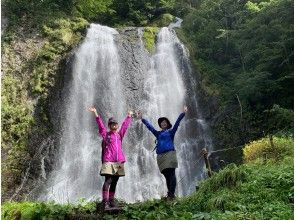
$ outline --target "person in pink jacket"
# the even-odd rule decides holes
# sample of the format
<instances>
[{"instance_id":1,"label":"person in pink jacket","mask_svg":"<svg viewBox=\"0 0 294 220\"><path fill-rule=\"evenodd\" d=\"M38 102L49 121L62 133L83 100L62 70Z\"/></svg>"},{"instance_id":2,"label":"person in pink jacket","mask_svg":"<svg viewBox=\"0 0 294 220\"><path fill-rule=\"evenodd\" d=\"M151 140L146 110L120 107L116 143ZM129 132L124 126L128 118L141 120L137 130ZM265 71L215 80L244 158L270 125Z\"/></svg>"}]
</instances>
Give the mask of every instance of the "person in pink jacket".
<instances>
[{"instance_id":1,"label":"person in pink jacket","mask_svg":"<svg viewBox=\"0 0 294 220\"><path fill-rule=\"evenodd\" d=\"M122 146L122 141L125 134L132 120L133 111L129 111L127 117L123 122L120 129L117 121L113 118L109 118L108 122L108 126L110 130L108 133L101 118L96 109L93 107L88 109L95 114L97 125L98 123L99 132L103 139L102 144L102 166L100 172L100 176L105 176L105 180L102 189L102 199L103 209L105 209L116 206L114 199L116 187L118 180L120 176L125 176L124 165L126 161L123 151Z\"/></svg>"}]
</instances>

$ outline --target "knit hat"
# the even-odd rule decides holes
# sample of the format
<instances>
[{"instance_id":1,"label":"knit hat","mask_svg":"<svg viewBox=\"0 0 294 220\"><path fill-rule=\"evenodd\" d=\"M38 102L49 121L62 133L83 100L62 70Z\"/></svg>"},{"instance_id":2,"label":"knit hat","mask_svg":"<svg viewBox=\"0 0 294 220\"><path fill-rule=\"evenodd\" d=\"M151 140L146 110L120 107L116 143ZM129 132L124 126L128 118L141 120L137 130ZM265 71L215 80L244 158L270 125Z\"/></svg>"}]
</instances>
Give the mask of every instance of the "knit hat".
<instances>
[{"instance_id":1,"label":"knit hat","mask_svg":"<svg viewBox=\"0 0 294 220\"><path fill-rule=\"evenodd\" d=\"M161 129L161 123L165 120L167 123L167 129L169 129L173 126L172 125L169 120L165 117L162 117L158 119L158 124Z\"/></svg>"},{"instance_id":2,"label":"knit hat","mask_svg":"<svg viewBox=\"0 0 294 220\"><path fill-rule=\"evenodd\" d=\"M118 124L117 120L115 120L112 116L110 119L109 117L108 124L108 125L113 124Z\"/></svg>"}]
</instances>

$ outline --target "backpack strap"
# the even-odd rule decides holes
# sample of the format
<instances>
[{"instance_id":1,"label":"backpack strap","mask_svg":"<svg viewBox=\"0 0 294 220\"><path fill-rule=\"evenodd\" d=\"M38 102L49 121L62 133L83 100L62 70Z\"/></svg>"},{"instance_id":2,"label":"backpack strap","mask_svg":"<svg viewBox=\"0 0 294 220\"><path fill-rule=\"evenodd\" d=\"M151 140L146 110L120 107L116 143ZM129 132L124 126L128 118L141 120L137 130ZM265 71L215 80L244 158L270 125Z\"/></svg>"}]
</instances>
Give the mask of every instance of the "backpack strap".
<instances>
[{"instance_id":1,"label":"backpack strap","mask_svg":"<svg viewBox=\"0 0 294 220\"><path fill-rule=\"evenodd\" d=\"M106 140L105 147L107 147L107 146L110 142L110 133L108 131L106 135Z\"/></svg>"},{"instance_id":2,"label":"backpack strap","mask_svg":"<svg viewBox=\"0 0 294 220\"><path fill-rule=\"evenodd\" d=\"M110 132L107 132L106 134L106 138L104 142L103 140L104 144L103 143L104 147L107 147L110 142ZM122 140L122 138L120 134L119 134L121 138L121 142Z\"/></svg>"},{"instance_id":3,"label":"backpack strap","mask_svg":"<svg viewBox=\"0 0 294 220\"><path fill-rule=\"evenodd\" d=\"M153 142L155 142L155 146L153 150L151 151L154 152L157 147L157 141L158 143L157 139Z\"/></svg>"},{"instance_id":4,"label":"backpack strap","mask_svg":"<svg viewBox=\"0 0 294 220\"><path fill-rule=\"evenodd\" d=\"M103 157L105 150L105 149L110 142L110 134L108 131L106 134L106 140L104 140L106 141L102 140L102 147L101 158L102 163L103 161Z\"/></svg>"}]
</instances>

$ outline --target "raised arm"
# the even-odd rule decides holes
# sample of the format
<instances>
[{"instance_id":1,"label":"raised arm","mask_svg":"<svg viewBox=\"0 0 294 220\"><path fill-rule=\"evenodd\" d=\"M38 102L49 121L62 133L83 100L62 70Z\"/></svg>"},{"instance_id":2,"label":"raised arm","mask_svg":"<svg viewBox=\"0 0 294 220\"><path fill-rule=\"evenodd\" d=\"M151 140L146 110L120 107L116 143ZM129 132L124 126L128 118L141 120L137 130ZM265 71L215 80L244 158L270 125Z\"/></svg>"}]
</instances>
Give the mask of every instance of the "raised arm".
<instances>
[{"instance_id":1,"label":"raised arm","mask_svg":"<svg viewBox=\"0 0 294 220\"><path fill-rule=\"evenodd\" d=\"M107 134L107 131L101 118L97 112L96 108L94 107L92 107L88 109L89 111L94 113L96 118L96 121L98 126L99 132L103 139L105 139Z\"/></svg>"},{"instance_id":2,"label":"raised arm","mask_svg":"<svg viewBox=\"0 0 294 220\"><path fill-rule=\"evenodd\" d=\"M140 118L143 123L148 129L149 130L152 132L155 137L157 137L159 132L159 131L156 130L151 124L152 123L150 123L145 119L143 119L143 115L141 111L139 111L138 114L138 118Z\"/></svg>"},{"instance_id":3,"label":"raised arm","mask_svg":"<svg viewBox=\"0 0 294 220\"><path fill-rule=\"evenodd\" d=\"M105 127L101 117L99 115L97 118L96 116L96 121L98 125L99 132L103 139L105 139L107 134L107 129Z\"/></svg>"},{"instance_id":4,"label":"raised arm","mask_svg":"<svg viewBox=\"0 0 294 220\"><path fill-rule=\"evenodd\" d=\"M155 137L157 137L159 132L159 131L156 130L151 124L152 123L150 123L145 119L142 118L142 121L143 123L148 129L149 130L152 132Z\"/></svg>"},{"instance_id":5,"label":"raised arm","mask_svg":"<svg viewBox=\"0 0 294 220\"><path fill-rule=\"evenodd\" d=\"M132 120L132 117L133 113L134 112L130 111L129 110L128 115L123 122L119 131L119 133L121 137L122 138L123 138L127 130L127 129L129 126Z\"/></svg>"},{"instance_id":6,"label":"raised arm","mask_svg":"<svg viewBox=\"0 0 294 220\"><path fill-rule=\"evenodd\" d=\"M184 111L180 114L173 127L171 131L174 135L175 134L179 126L181 121L184 117L186 112L187 112L187 108L188 107L184 106Z\"/></svg>"}]
</instances>

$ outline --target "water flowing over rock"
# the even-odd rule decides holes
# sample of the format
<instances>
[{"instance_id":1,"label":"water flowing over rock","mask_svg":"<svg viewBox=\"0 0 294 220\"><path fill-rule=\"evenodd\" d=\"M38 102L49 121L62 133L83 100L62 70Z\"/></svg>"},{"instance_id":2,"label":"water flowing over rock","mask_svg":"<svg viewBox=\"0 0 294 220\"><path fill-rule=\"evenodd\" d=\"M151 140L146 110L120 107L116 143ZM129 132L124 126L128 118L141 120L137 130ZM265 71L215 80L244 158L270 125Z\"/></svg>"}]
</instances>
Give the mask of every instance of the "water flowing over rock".
<instances>
[{"instance_id":1,"label":"water flowing over rock","mask_svg":"<svg viewBox=\"0 0 294 220\"><path fill-rule=\"evenodd\" d=\"M63 92L64 117L61 123L61 135L59 149L59 158L56 158L56 168L48 175L41 173L48 180L39 200L54 200L61 203L74 202L82 198L93 200L101 197L101 189L104 179L98 174L101 166L101 138L98 133L94 115L87 111L87 107L95 105L105 124L109 117L115 117L121 124L129 109L137 111L142 110L145 118L149 120L158 130L157 119L162 116L167 116L173 124L182 111L185 104L189 107L189 111L181 124L175 138L175 142L179 163L179 167L176 174L178 179L177 190L177 195L182 196L195 191L195 182L203 177L203 161L197 162L200 157L200 152L203 147L212 147L208 126L203 118L197 101L196 84L189 62L188 52L177 37L173 29L165 27L160 29L157 37L156 52L150 55L145 48L142 38L143 28L126 28L117 30L96 24L91 24L84 41L75 52L72 64L71 79L66 86L69 90ZM125 166L127 175L119 180L117 188L117 197L128 202L142 201L153 198L160 198L166 194L165 181L158 169L156 162L156 154L153 150L155 145L155 138L143 125L139 119L135 117L123 141L123 146L127 161Z\"/></svg>"}]
</instances>

